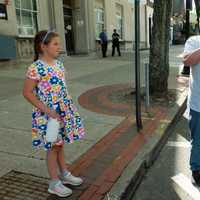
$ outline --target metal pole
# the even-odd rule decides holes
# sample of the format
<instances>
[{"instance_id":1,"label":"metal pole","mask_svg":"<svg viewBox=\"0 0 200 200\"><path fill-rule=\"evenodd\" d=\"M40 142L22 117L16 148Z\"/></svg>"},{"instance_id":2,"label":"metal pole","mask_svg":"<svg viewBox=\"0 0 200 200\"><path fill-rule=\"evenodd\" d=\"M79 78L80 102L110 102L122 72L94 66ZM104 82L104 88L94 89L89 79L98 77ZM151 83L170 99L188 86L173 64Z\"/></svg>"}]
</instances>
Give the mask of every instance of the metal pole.
<instances>
[{"instance_id":1,"label":"metal pole","mask_svg":"<svg viewBox=\"0 0 200 200\"><path fill-rule=\"evenodd\" d=\"M186 34L186 41L190 36L190 11L192 8L192 0L186 0L186 25L185 23L186 27L186 31L185 36ZM184 75L189 75L190 73L190 68L189 66L185 66L184 65L183 70L181 73Z\"/></svg>"},{"instance_id":2,"label":"metal pole","mask_svg":"<svg viewBox=\"0 0 200 200\"><path fill-rule=\"evenodd\" d=\"M190 11L187 7L186 12L186 38L187 40L190 36Z\"/></svg>"},{"instance_id":3,"label":"metal pole","mask_svg":"<svg viewBox=\"0 0 200 200\"><path fill-rule=\"evenodd\" d=\"M152 42L152 20L150 16L149 18L149 43L151 46Z\"/></svg>"},{"instance_id":4,"label":"metal pole","mask_svg":"<svg viewBox=\"0 0 200 200\"><path fill-rule=\"evenodd\" d=\"M146 100L145 98L146 102L146 110L147 112L150 105L150 101L149 86L149 64L147 63L145 63L145 85L146 93L145 91L146 95Z\"/></svg>"},{"instance_id":5,"label":"metal pole","mask_svg":"<svg viewBox=\"0 0 200 200\"><path fill-rule=\"evenodd\" d=\"M140 87L140 48L139 50L140 44L140 0L135 0L135 81L136 87L135 85L136 91L136 122L138 130L142 129L141 111L141 104Z\"/></svg>"}]
</instances>

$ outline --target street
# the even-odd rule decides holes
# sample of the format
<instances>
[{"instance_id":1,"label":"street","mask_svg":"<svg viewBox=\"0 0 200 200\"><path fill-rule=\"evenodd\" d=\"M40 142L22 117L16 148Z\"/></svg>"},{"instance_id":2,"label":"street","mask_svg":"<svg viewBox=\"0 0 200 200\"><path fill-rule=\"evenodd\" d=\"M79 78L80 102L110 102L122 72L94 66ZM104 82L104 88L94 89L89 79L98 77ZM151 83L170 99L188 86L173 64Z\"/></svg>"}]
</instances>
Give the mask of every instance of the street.
<instances>
[{"instance_id":1,"label":"street","mask_svg":"<svg viewBox=\"0 0 200 200\"><path fill-rule=\"evenodd\" d=\"M184 185L190 184L188 179L185 184L184 178L189 178L191 181L191 173L189 169L189 162L190 148L188 128L186 119L182 117L178 122L170 134L171 134L159 157L154 164L150 169L146 175L143 181L139 187L133 199L134 200L187 200L192 200L197 198L191 198L190 195L192 195L194 188L190 189L188 193ZM172 177L176 176L181 174L180 173L184 175L180 184L174 184Z\"/></svg>"}]
</instances>

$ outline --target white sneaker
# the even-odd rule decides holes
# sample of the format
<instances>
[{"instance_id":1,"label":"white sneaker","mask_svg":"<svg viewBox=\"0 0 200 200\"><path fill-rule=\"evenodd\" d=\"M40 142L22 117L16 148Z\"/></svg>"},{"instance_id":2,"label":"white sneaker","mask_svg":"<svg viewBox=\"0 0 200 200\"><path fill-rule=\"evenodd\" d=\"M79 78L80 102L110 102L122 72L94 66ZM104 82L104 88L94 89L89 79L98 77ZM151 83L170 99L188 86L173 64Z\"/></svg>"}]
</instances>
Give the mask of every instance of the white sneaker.
<instances>
[{"instance_id":1,"label":"white sneaker","mask_svg":"<svg viewBox=\"0 0 200 200\"><path fill-rule=\"evenodd\" d=\"M60 197L67 197L71 195L72 194L72 190L63 185L61 181L58 181L58 184L57 182L53 188L50 188L49 186L48 191L49 193L54 194Z\"/></svg>"},{"instance_id":2,"label":"white sneaker","mask_svg":"<svg viewBox=\"0 0 200 200\"><path fill-rule=\"evenodd\" d=\"M69 184L74 186L78 186L82 184L83 182L83 180L79 177L77 177L73 176L69 171L68 174L64 176L62 176L60 177L63 184Z\"/></svg>"}]
</instances>

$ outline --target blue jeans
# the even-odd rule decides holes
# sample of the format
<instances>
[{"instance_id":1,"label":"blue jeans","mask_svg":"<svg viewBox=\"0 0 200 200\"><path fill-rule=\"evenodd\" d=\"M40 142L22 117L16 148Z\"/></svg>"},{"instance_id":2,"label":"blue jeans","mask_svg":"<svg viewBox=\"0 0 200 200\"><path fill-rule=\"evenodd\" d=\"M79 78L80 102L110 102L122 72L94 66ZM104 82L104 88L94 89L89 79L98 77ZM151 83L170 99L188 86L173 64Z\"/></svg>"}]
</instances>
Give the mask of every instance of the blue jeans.
<instances>
[{"instance_id":1,"label":"blue jeans","mask_svg":"<svg viewBox=\"0 0 200 200\"><path fill-rule=\"evenodd\" d=\"M197 112L193 110L190 110L190 115L189 126L191 134L191 144L192 146L191 151L190 162L191 170L194 171L200 171L200 112Z\"/></svg>"}]
</instances>

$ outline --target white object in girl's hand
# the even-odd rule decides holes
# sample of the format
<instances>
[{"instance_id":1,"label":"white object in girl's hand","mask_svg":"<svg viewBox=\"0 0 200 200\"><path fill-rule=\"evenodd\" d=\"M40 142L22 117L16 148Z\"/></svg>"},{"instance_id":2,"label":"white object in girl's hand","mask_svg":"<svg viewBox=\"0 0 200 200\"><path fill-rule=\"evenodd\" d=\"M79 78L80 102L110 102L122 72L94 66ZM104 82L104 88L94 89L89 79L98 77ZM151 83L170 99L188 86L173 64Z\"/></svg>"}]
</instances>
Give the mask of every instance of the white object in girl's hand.
<instances>
[{"instance_id":1,"label":"white object in girl's hand","mask_svg":"<svg viewBox=\"0 0 200 200\"><path fill-rule=\"evenodd\" d=\"M46 136L46 141L49 142L56 142L57 140L60 126L60 122L56 119L52 118L49 118L47 125Z\"/></svg>"}]
</instances>

